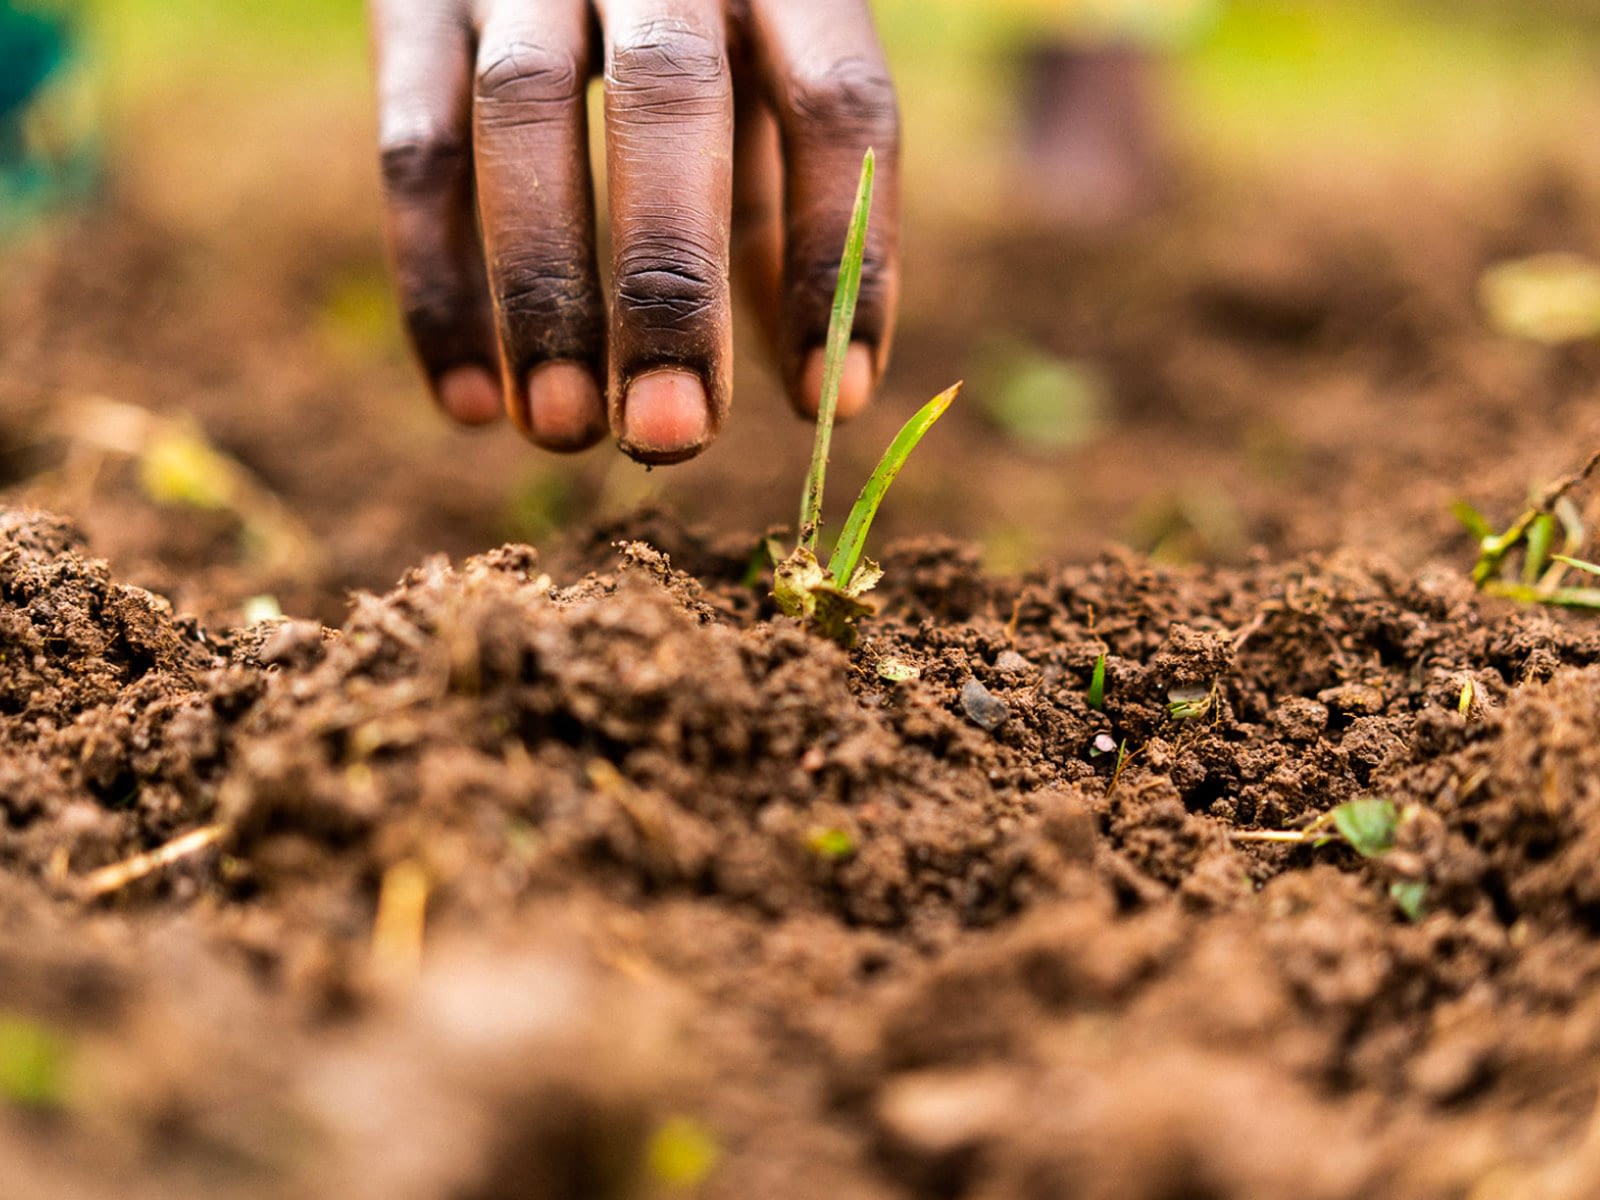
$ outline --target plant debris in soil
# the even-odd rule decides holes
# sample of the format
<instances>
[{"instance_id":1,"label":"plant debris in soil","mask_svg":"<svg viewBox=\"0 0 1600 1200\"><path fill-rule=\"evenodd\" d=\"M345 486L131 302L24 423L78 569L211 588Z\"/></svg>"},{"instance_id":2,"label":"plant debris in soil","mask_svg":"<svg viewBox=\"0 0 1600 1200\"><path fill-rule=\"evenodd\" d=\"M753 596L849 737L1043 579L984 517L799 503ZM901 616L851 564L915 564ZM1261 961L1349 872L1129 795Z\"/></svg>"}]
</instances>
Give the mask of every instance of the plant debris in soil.
<instances>
[{"instance_id":1,"label":"plant debris in soil","mask_svg":"<svg viewBox=\"0 0 1600 1200\"><path fill-rule=\"evenodd\" d=\"M749 547L690 535L658 515L598 533L569 570L515 545L458 564L430 558L385 595L357 594L341 629L285 620L211 631L112 576L64 519L6 509L0 564L0 1141L14 1196L755 1197L1577 1197L1600 1188L1595 1086L1600 1053L1600 636L1567 617L1478 597L1466 578L1332 556L1239 568L1168 568L1125 553L1005 584L984 578L962 546L924 541L889 548L882 612L850 651L809 634L744 583ZM143 868L96 890L82 883L136 859Z\"/></svg>"}]
</instances>

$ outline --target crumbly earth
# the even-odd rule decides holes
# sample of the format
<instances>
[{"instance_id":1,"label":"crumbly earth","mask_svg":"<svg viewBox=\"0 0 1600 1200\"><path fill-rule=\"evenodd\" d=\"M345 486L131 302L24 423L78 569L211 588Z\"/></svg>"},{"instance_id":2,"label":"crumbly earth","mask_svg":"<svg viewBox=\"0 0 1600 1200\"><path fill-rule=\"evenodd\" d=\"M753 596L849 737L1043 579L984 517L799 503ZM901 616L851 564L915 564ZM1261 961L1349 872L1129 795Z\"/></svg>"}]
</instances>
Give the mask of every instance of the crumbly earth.
<instances>
[{"instance_id":1,"label":"crumbly earth","mask_svg":"<svg viewBox=\"0 0 1600 1200\"><path fill-rule=\"evenodd\" d=\"M340 630L289 620L212 633L89 558L71 524L33 510L0 515L0 634L4 648L0 1001L12 1029L47 1030L59 1059L34 1093L0 1035L0 1134L21 1195L939 1197L1583 1196L1600 1186L1592 1113L1600 1044L1600 782L1600 636L1579 623L1485 606L1462 580L1334 556L1239 568L1166 568L1125 553L1006 584L984 579L956 544L904 544L888 556L883 612L848 654L771 612L738 550L646 518L650 544L596 536L590 573L550 576L533 550L512 545L456 565L430 558L385 595L360 594ZM1401 812L1394 851L1366 860L1341 843L1262 844L1238 835L1304 827L1343 800L1389 796ZM80 892L91 871L216 822L222 842L94 901ZM376 916L384 888L426 880L426 940L419 968ZM1408 881L1425 889L1411 917L1390 893ZM1088 703L1095 660L1108 663L1102 708ZM1172 691L1201 706L1175 718Z\"/></svg>"}]
</instances>

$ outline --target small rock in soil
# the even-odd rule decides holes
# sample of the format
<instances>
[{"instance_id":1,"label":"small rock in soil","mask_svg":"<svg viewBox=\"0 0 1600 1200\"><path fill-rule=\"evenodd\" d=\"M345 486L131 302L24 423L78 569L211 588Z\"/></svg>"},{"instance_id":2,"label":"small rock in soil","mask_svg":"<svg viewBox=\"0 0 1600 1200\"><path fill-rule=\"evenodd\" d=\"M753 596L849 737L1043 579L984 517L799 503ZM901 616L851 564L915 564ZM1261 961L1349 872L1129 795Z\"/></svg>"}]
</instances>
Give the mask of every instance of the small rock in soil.
<instances>
[{"instance_id":1,"label":"small rock in soil","mask_svg":"<svg viewBox=\"0 0 1600 1200\"><path fill-rule=\"evenodd\" d=\"M969 679L960 692L961 706L967 717L975 724L989 732L997 730L1009 717L1009 708L1003 701L996 697L976 679Z\"/></svg>"},{"instance_id":2,"label":"small rock in soil","mask_svg":"<svg viewBox=\"0 0 1600 1200\"><path fill-rule=\"evenodd\" d=\"M1033 670L1032 665L1025 657L1013 650L1005 650L995 659L994 669L1001 674L1023 674Z\"/></svg>"},{"instance_id":3,"label":"small rock in soil","mask_svg":"<svg viewBox=\"0 0 1600 1200\"><path fill-rule=\"evenodd\" d=\"M1326 730L1330 714L1326 705L1304 697L1292 697L1276 707L1269 716L1269 722L1280 735L1291 740L1302 741L1314 740Z\"/></svg>"}]
</instances>

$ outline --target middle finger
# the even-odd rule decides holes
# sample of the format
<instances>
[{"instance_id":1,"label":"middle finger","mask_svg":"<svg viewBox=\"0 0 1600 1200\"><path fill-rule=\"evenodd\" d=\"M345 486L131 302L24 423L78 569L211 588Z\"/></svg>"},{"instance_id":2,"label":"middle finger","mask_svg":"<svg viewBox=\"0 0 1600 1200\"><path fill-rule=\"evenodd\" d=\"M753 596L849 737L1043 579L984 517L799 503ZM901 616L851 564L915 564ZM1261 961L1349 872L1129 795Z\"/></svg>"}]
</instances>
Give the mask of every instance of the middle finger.
<instances>
[{"instance_id":1,"label":"middle finger","mask_svg":"<svg viewBox=\"0 0 1600 1200\"><path fill-rule=\"evenodd\" d=\"M604 32L608 170L613 241L614 299L611 321L611 417L613 430L625 451L646 462L674 462L693 456L713 439L728 409L731 387L731 310L728 261L732 196L733 87L729 70L723 0L599 0Z\"/></svg>"}]
</instances>

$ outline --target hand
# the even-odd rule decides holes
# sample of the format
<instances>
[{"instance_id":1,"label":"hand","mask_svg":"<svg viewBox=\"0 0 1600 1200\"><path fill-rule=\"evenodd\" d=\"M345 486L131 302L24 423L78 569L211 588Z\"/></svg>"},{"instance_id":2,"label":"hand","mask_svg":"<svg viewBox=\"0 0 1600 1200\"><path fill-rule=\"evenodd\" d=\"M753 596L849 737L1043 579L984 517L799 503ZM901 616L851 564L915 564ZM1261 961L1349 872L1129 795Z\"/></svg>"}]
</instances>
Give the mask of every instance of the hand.
<instances>
[{"instance_id":1,"label":"hand","mask_svg":"<svg viewBox=\"0 0 1600 1200\"><path fill-rule=\"evenodd\" d=\"M372 0L387 231L409 334L445 410L469 425L494 420L503 407L534 442L553 450L582 450L611 431L626 452L646 463L690 458L712 442L728 412L731 388L730 260L735 259L799 412L815 415L832 293L863 154L877 149L879 181L855 334L838 408L845 417L867 404L887 353L897 292L897 105L866 0ZM603 68L613 284L609 313L597 270L595 199L589 166L586 91L595 69Z\"/></svg>"}]
</instances>

